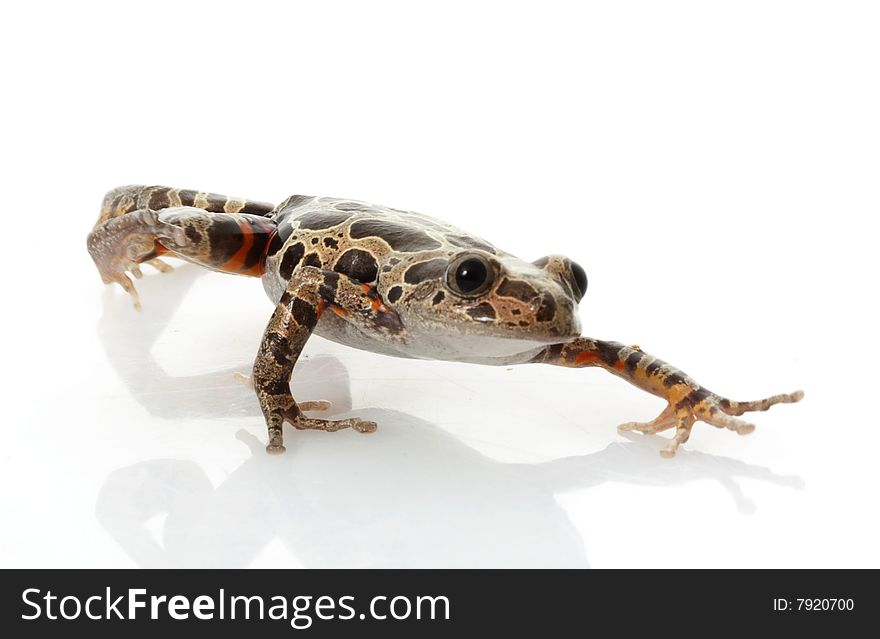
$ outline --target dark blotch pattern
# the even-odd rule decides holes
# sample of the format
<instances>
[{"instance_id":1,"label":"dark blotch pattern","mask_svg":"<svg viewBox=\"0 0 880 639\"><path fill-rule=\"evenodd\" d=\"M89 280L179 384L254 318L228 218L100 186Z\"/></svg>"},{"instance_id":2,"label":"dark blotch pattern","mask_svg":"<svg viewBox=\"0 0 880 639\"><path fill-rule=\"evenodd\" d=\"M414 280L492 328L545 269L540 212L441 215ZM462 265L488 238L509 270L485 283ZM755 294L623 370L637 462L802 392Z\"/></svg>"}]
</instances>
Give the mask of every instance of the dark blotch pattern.
<instances>
[{"instance_id":1,"label":"dark blotch pattern","mask_svg":"<svg viewBox=\"0 0 880 639\"><path fill-rule=\"evenodd\" d=\"M394 286L388 291L387 298L389 302L393 304L397 302L401 296L403 291L402 287L398 286Z\"/></svg>"},{"instance_id":2,"label":"dark blotch pattern","mask_svg":"<svg viewBox=\"0 0 880 639\"><path fill-rule=\"evenodd\" d=\"M268 332L264 339L264 344L269 345L268 351L279 366L285 366L290 364L289 350L287 340L280 334L273 332Z\"/></svg>"},{"instance_id":3,"label":"dark blotch pattern","mask_svg":"<svg viewBox=\"0 0 880 639\"><path fill-rule=\"evenodd\" d=\"M524 302L528 302L538 295L537 291L531 286L525 282L517 280L511 280L505 277L496 290L496 293L501 296L517 299Z\"/></svg>"},{"instance_id":4,"label":"dark blotch pattern","mask_svg":"<svg viewBox=\"0 0 880 639\"><path fill-rule=\"evenodd\" d=\"M335 301L336 295L336 291L338 287L339 277L340 277L337 273L329 271L324 271L324 282L321 288L326 287L333 293L329 296L325 295L326 299Z\"/></svg>"},{"instance_id":5,"label":"dark blotch pattern","mask_svg":"<svg viewBox=\"0 0 880 639\"><path fill-rule=\"evenodd\" d=\"M477 320L481 320L490 319L494 320L496 317L495 309L489 302L484 302L476 306L472 307L467 310L468 315Z\"/></svg>"},{"instance_id":6,"label":"dark blotch pattern","mask_svg":"<svg viewBox=\"0 0 880 639\"><path fill-rule=\"evenodd\" d=\"M197 192L193 190L184 189L178 192L178 196L182 206L193 206Z\"/></svg>"},{"instance_id":7,"label":"dark blotch pattern","mask_svg":"<svg viewBox=\"0 0 880 639\"><path fill-rule=\"evenodd\" d=\"M406 270L404 277L405 282L411 284L416 284L429 279L436 279L440 278L444 275L449 262L444 259L434 259L429 261L415 263Z\"/></svg>"},{"instance_id":8,"label":"dark blotch pattern","mask_svg":"<svg viewBox=\"0 0 880 639\"><path fill-rule=\"evenodd\" d=\"M166 208L170 206L167 190L163 188L152 192L149 199L148 207L153 210L158 210Z\"/></svg>"},{"instance_id":9,"label":"dark blotch pattern","mask_svg":"<svg viewBox=\"0 0 880 639\"><path fill-rule=\"evenodd\" d=\"M339 244L337 240L333 238L329 237L325 237L323 241L324 245L329 248L334 249L338 248Z\"/></svg>"},{"instance_id":10,"label":"dark blotch pattern","mask_svg":"<svg viewBox=\"0 0 880 639\"><path fill-rule=\"evenodd\" d=\"M331 304L335 303L337 291L338 290L339 274L328 271L324 271L324 277L322 282L319 287L319 293L325 301L330 302Z\"/></svg>"},{"instance_id":11,"label":"dark blotch pattern","mask_svg":"<svg viewBox=\"0 0 880 639\"><path fill-rule=\"evenodd\" d=\"M436 305L442 302L445 298L445 293L442 291L438 291L435 295L432 301L432 305Z\"/></svg>"},{"instance_id":12,"label":"dark blotch pattern","mask_svg":"<svg viewBox=\"0 0 880 639\"><path fill-rule=\"evenodd\" d=\"M332 269L345 274L354 279L363 283L375 283L378 273L378 266L376 260L369 252L359 249L354 248L348 250L341 255Z\"/></svg>"},{"instance_id":13,"label":"dark blotch pattern","mask_svg":"<svg viewBox=\"0 0 880 639\"><path fill-rule=\"evenodd\" d=\"M198 230L191 226L187 226L185 229L185 234L188 240L194 244L197 244L202 241L202 234Z\"/></svg>"},{"instance_id":14,"label":"dark blotch pattern","mask_svg":"<svg viewBox=\"0 0 880 639\"><path fill-rule=\"evenodd\" d=\"M322 264L319 255L315 253L310 253L304 258L303 263L304 266L312 266L318 268L322 268Z\"/></svg>"},{"instance_id":15,"label":"dark blotch pattern","mask_svg":"<svg viewBox=\"0 0 880 639\"><path fill-rule=\"evenodd\" d=\"M639 362L643 356L642 352L636 351L629 355L625 361L625 367L627 372L632 373L634 372Z\"/></svg>"},{"instance_id":16,"label":"dark blotch pattern","mask_svg":"<svg viewBox=\"0 0 880 639\"><path fill-rule=\"evenodd\" d=\"M273 234L268 247L267 254L269 257L273 256L279 252L287 241L293 231L292 226L288 223L280 223L277 228L276 232Z\"/></svg>"},{"instance_id":17,"label":"dark blotch pattern","mask_svg":"<svg viewBox=\"0 0 880 639\"><path fill-rule=\"evenodd\" d=\"M211 245L211 260L218 264L222 264L226 262L240 250L244 243L244 238L237 223L227 218L225 219L220 219L207 228Z\"/></svg>"},{"instance_id":18,"label":"dark blotch pattern","mask_svg":"<svg viewBox=\"0 0 880 639\"><path fill-rule=\"evenodd\" d=\"M300 298L296 297L290 302L290 309L292 317L301 325L310 329L314 327L317 322L317 315L314 307Z\"/></svg>"},{"instance_id":19,"label":"dark blotch pattern","mask_svg":"<svg viewBox=\"0 0 880 639\"><path fill-rule=\"evenodd\" d=\"M369 237L377 237L383 239L394 250L402 252L415 252L439 248L441 244L421 230L387 220L369 219L354 221L349 231L352 238L359 239Z\"/></svg>"},{"instance_id":20,"label":"dark blotch pattern","mask_svg":"<svg viewBox=\"0 0 880 639\"><path fill-rule=\"evenodd\" d=\"M308 213L296 218L299 222L299 229L320 230L327 229L342 223L349 219L351 215L349 213L328 211L317 211Z\"/></svg>"},{"instance_id":21,"label":"dark blotch pattern","mask_svg":"<svg viewBox=\"0 0 880 639\"><path fill-rule=\"evenodd\" d=\"M598 357L609 367L613 367L618 360L618 353L623 344L612 342L603 342L599 341L596 347Z\"/></svg>"},{"instance_id":22,"label":"dark blotch pattern","mask_svg":"<svg viewBox=\"0 0 880 639\"><path fill-rule=\"evenodd\" d=\"M542 303L535 317L538 321L544 322L553 320L556 313L556 303L552 296L545 294L542 297Z\"/></svg>"},{"instance_id":23,"label":"dark blotch pattern","mask_svg":"<svg viewBox=\"0 0 880 639\"><path fill-rule=\"evenodd\" d=\"M673 386L684 383L684 378L680 372L677 371L670 374L663 382L665 387L670 388Z\"/></svg>"},{"instance_id":24,"label":"dark blotch pattern","mask_svg":"<svg viewBox=\"0 0 880 639\"><path fill-rule=\"evenodd\" d=\"M304 254L305 248L301 242L298 242L287 248L281 262L279 269L279 273L283 280L289 280L293 272L300 262Z\"/></svg>"}]
</instances>

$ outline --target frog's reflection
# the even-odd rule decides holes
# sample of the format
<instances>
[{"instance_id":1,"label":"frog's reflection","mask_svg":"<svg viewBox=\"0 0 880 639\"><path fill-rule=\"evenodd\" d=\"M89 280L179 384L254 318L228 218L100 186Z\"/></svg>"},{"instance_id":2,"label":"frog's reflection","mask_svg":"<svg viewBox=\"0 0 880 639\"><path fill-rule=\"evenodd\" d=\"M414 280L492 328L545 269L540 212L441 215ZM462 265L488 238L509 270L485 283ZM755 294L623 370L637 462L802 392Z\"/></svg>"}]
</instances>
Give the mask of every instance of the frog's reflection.
<instances>
[{"instance_id":1,"label":"frog's reflection","mask_svg":"<svg viewBox=\"0 0 880 639\"><path fill-rule=\"evenodd\" d=\"M282 457L267 456L256 436L241 430L237 438L252 451L249 458L215 487L198 463L160 458L114 471L105 481L97 501L97 518L137 564L147 567L237 567L250 565L259 553L277 551L276 539L306 567L588 566L584 541L554 497L560 493L615 482L660 486L713 478L724 486L741 512L753 511L754 505L741 491L735 479L742 477L797 487L801 479L776 475L767 469L692 451L682 451L673 463L658 456L662 440L634 435L595 453L535 464L502 463L483 455L432 424L397 411L360 409L357 415L379 422L379 432L364 437L353 433L287 432L296 443ZM230 383L230 370L182 379L167 377L149 356L150 347L174 308L163 298L152 315L134 318L117 298L107 301L99 330L109 358L135 397L153 414L161 416L259 414L251 392ZM325 391L332 384L335 408L345 410L351 406L346 368L334 357L317 357L300 363L299 382L294 388L304 397L328 396L302 389L312 382ZM195 278L194 269L163 278L164 295L182 295ZM150 531L152 523L165 516L159 543ZM217 385L229 385L228 397L217 403Z\"/></svg>"}]
</instances>

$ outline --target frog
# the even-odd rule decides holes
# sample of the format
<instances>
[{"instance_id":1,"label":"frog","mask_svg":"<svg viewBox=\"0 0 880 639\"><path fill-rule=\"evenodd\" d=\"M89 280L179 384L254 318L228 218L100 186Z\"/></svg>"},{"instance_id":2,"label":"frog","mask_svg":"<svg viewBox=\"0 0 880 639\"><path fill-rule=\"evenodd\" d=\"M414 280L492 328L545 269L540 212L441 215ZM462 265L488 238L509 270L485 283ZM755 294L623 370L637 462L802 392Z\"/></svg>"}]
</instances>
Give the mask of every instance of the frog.
<instances>
[{"instance_id":1,"label":"frog","mask_svg":"<svg viewBox=\"0 0 880 639\"><path fill-rule=\"evenodd\" d=\"M754 432L754 424L741 418L744 414L803 399L803 390L752 401L736 401L710 391L681 370L633 345L582 336L579 309L589 284L584 268L566 256L552 254L530 262L513 256L485 240L428 215L350 199L295 194L276 204L206 192L161 186L129 185L110 190L103 198L99 217L87 237L87 248L104 283L120 285L138 310L141 304L132 278L141 278L144 263L164 273L172 268L162 257L175 257L215 271L260 278L274 309L265 328L248 381L256 394L268 431L267 453L284 453L284 423L301 430L374 432L378 424L356 417L332 420L305 414L330 408L325 400L294 400L290 386L293 370L311 334L354 348L395 357L497 366L544 364L572 368L598 367L665 401L663 412L650 421L623 423L617 429L650 435L672 431L660 456L673 458L699 422L744 435Z\"/></svg>"}]
</instances>

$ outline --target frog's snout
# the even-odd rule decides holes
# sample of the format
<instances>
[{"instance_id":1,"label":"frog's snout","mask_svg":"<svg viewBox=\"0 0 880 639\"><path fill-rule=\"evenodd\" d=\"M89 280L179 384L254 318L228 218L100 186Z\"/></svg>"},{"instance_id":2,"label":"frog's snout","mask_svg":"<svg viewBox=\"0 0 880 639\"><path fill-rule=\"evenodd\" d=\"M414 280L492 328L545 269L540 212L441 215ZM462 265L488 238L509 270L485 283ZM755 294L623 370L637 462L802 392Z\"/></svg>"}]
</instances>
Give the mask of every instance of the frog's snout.
<instances>
[{"instance_id":1,"label":"frog's snout","mask_svg":"<svg viewBox=\"0 0 880 639\"><path fill-rule=\"evenodd\" d=\"M578 311L577 302L565 294L554 295L550 293L545 293L539 297L534 299L531 304L532 313L537 326L544 326L547 333L553 338L572 338L581 336L581 326Z\"/></svg>"},{"instance_id":2,"label":"frog's snout","mask_svg":"<svg viewBox=\"0 0 880 639\"><path fill-rule=\"evenodd\" d=\"M564 303L564 307L562 315L562 325L560 328L562 336L572 338L576 338L581 336L581 324L578 312L578 305L570 300L566 299Z\"/></svg>"}]
</instances>

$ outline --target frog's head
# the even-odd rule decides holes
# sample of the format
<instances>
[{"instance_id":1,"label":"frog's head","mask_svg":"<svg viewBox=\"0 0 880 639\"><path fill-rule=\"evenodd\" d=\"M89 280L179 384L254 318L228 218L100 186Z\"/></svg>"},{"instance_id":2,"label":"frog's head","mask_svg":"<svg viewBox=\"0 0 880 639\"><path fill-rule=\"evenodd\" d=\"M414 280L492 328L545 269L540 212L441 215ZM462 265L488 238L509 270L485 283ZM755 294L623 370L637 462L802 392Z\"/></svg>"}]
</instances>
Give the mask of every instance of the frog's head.
<instances>
[{"instance_id":1,"label":"frog's head","mask_svg":"<svg viewBox=\"0 0 880 639\"><path fill-rule=\"evenodd\" d=\"M456 348L469 348L479 356L489 357L511 355L543 344L566 342L580 335L578 304L586 292L587 278L583 268L563 256L548 256L530 263L505 254L495 254L475 249L466 249L445 260L435 259L411 265L405 275L405 282L412 284L395 307L409 331L420 329L424 338L455 343Z\"/></svg>"}]
</instances>

